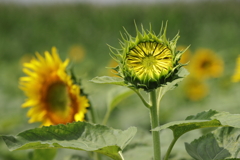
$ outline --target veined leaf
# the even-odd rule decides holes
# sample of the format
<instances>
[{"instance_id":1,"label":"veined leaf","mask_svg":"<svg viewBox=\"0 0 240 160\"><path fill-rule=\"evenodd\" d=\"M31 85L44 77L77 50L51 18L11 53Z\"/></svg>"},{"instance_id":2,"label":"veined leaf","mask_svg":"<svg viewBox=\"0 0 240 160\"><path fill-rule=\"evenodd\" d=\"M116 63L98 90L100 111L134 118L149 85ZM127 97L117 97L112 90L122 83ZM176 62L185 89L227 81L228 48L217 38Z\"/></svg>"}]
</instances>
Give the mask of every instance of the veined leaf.
<instances>
[{"instance_id":1,"label":"veined leaf","mask_svg":"<svg viewBox=\"0 0 240 160\"><path fill-rule=\"evenodd\" d=\"M11 151L15 150L32 149L42 149L65 148L88 151L92 151L104 154L116 160L122 160L121 152L124 148L132 139L136 133L136 127L131 127L124 131L120 130L113 129L106 126L100 125L91 124L86 122L76 122L74 123L70 123L66 125L61 125L63 124L53 126L31 129L20 133L16 136L2 136L3 140Z\"/></svg>"},{"instance_id":2,"label":"veined leaf","mask_svg":"<svg viewBox=\"0 0 240 160\"><path fill-rule=\"evenodd\" d=\"M135 136L129 145L124 149L123 153L126 160L152 160L153 158L153 152L152 137L151 133L149 131L143 130L140 129Z\"/></svg>"},{"instance_id":3,"label":"veined leaf","mask_svg":"<svg viewBox=\"0 0 240 160\"><path fill-rule=\"evenodd\" d=\"M159 131L163 129L169 128L170 129L174 132L174 136L177 137L178 137L187 132L195 129L211 127L231 127L240 128L240 114L231 114L227 112L221 112L213 110L208 110L210 111L205 111L192 116L187 117L185 121L177 121L168 123L158 127L153 130L154 131Z\"/></svg>"},{"instance_id":4,"label":"veined leaf","mask_svg":"<svg viewBox=\"0 0 240 160\"><path fill-rule=\"evenodd\" d=\"M220 147L213 134L207 134L199 139L192 142L191 144L185 143L185 147L187 151L190 156L197 160L222 160L226 158L231 156L230 152L224 148L222 147Z\"/></svg>"},{"instance_id":5,"label":"veined leaf","mask_svg":"<svg viewBox=\"0 0 240 160\"><path fill-rule=\"evenodd\" d=\"M192 116L187 117L185 121L179 121L171 122L153 129L153 131L159 131L163 129L170 128L173 132L174 138L173 142L175 143L179 137L185 133L195 129L211 127L231 127L240 128L240 114L231 114L227 112L220 112L213 110L208 110L210 111L205 111ZM203 149L201 150L197 150L200 152L205 155L205 153ZM227 154L223 148L223 155ZM218 151L222 149L221 147L215 149L218 150ZM206 157L202 159L199 160L207 160ZM197 157L198 156L193 155ZM190 149L189 150L191 153Z\"/></svg>"},{"instance_id":6,"label":"veined leaf","mask_svg":"<svg viewBox=\"0 0 240 160\"><path fill-rule=\"evenodd\" d=\"M94 83L105 84L113 84L123 86L127 86L127 84L125 84L123 79L118 77L111 77L107 76L103 76L101 77L96 77L91 80L90 81Z\"/></svg>"},{"instance_id":7,"label":"veined leaf","mask_svg":"<svg viewBox=\"0 0 240 160\"><path fill-rule=\"evenodd\" d=\"M203 136L196 140L195 140L189 144L185 142L185 147L190 156L197 160L223 160L227 158L237 160L239 156L238 156L240 145L239 134L240 136L240 129L229 127L225 127L216 130L211 133L208 134Z\"/></svg>"}]
</instances>

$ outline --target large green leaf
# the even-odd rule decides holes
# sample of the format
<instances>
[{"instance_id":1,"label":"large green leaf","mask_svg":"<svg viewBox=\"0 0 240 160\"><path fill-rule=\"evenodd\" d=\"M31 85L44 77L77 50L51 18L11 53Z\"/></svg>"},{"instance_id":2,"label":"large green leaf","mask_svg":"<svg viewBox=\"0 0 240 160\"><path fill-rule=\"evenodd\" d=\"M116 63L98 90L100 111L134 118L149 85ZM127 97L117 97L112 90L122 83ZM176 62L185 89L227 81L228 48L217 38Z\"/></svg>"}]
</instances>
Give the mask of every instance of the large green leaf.
<instances>
[{"instance_id":1,"label":"large green leaf","mask_svg":"<svg viewBox=\"0 0 240 160\"><path fill-rule=\"evenodd\" d=\"M61 125L63 124L53 126L31 129L20 133L16 136L2 136L3 140L11 151L15 150L32 149L44 149L61 148L78 149L76 150L92 151L104 154L116 160L122 160L121 152L128 143L129 143L136 133L136 127L131 127L124 131L120 130L113 129L106 126L100 125L91 124L86 122L76 122L74 123L70 123L66 125Z\"/></svg>"},{"instance_id":2,"label":"large green leaf","mask_svg":"<svg viewBox=\"0 0 240 160\"><path fill-rule=\"evenodd\" d=\"M206 111L196 114L198 115L194 115L187 117L185 121L179 121L171 122L153 129L153 131L159 131L168 128L172 130L173 131L174 139L172 143L175 143L179 137L185 133L195 129L205 128L212 127L231 127L240 128L240 114L231 114L227 112L221 112L213 110L208 110L210 111ZM203 150L199 150L199 152L203 152L202 154L204 154L204 153ZM218 147L219 151L221 148L219 149Z\"/></svg>"},{"instance_id":3,"label":"large green leaf","mask_svg":"<svg viewBox=\"0 0 240 160\"><path fill-rule=\"evenodd\" d=\"M221 112L213 110L207 110L209 111L205 111L192 116L187 117L185 121L176 121L165 124L154 129L153 131L160 131L160 130L168 128L172 130L174 134L175 137L178 137L187 132L195 129L211 127L231 127L240 128L240 114L231 114L227 112Z\"/></svg>"},{"instance_id":4,"label":"large green leaf","mask_svg":"<svg viewBox=\"0 0 240 160\"><path fill-rule=\"evenodd\" d=\"M127 86L127 85L122 78L116 77L103 76L101 77L96 77L89 81L96 83L103 84L113 84L123 86Z\"/></svg>"},{"instance_id":5,"label":"large green leaf","mask_svg":"<svg viewBox=\"0 0 240 160\"><path fill-rule=\"evenodd\" d=\"M196 140L195 140L189 144L185 142L185 147L190 156L197 160L222 160L228 158L237 159L240 147L240 142L239 138L240 134L240 129L236 128L229 127L225 127L216 130L211 133L208 134L203 136Z\"/></svg>"},{"instance_id":6,"label":"large green leaf","mask_svg":"<svg viewBox=\"0 0 240 160\"><path fill-rule=\"evenodd\" d=\"M140 129L135 136L129 145L125 148L123 153L126 160L152 160L153 158L153 152L152 137L151 133L149 131L143 130Z\"/></svg>"}]
</instances>

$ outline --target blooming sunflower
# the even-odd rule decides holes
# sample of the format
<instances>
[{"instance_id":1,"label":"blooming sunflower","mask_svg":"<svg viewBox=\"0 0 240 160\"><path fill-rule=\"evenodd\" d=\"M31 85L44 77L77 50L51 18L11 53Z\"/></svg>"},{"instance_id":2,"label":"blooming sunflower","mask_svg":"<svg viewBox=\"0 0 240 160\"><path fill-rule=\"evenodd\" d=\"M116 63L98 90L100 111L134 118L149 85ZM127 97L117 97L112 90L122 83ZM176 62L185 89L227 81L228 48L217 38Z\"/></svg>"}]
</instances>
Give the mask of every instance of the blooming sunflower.
<instances>
[{"instance_id":1,"label":"blooming sunflower","mask_svg":"<svg viewBox=\"0 0 240 160\"><path fill-rule=\"evenodd\" d=\"M192 57L188 68L191 74L197 78L202 79L208 78L211 77L215 78L220 77L223 71L223 67L224 65L222 60L216 53L209 49L198 49L195 53L193 57Z\"/></svg>"},{"instance_id":2,"label":"blooming sunflower","mask_svg":"<svg viewBox=\"0 0 240 160\"><path fill-rule=\"evenodd\" d=\"M89 102L86 96L81 96L80 88L79 85L74 84L70 76L66 72L66 68L69 62L68 58L63 63L59 57L59 56L55 47L52 47L52 54L46 51L45 53L45 57L41 56L39 53L35 53L37 58L33 58L29 63L24 63L23 72L28 76L20 78L20 87L25 93L28 98L22 107L31 107L27 114L30 118L29 123L37 122L42 122L42 125L48 126L49 125L64 124L69 123L75 121L83 121L85 114L87 111L86 107L89 107Z\"/></svg>"},{"instance_id":3,"label":"blooming sunflower","mask_svg":"<svg viewBox=\"0 0 240 160\"><path fill-rule=\"evenodd\" d=\"M240 56L238 56L237 61L237 63L234 75L232 77L232 81L235 82L239 82L240 80Z\"/></svg>"},{"instance_id":4,"label":"blooming sunflower","mask_svg":"<svg viewBox=\"0 0 240 160\"><path fill-rule=\"evenodd\" d=\"M120 41L122 49L117 49L110 47L111 52L112 50L112 57L117 61L119 65L113 69L117 71L119 76L123 78L127 84L131 85L136 88L141 88L147 91L150 91L159 87L178 78L177 73L183 64L178 63L184 51L176 51L176 44L179 37L178 33L171 41L167 41L166 34L166 27L164 28L162 27L159 35L157 35L151 31L151 26L149 31L146 31L142 26L142 34L136 26L137 37L133 37L126 31L125 38L122 34L122 41Z\"/></svg>"}]
</instances>

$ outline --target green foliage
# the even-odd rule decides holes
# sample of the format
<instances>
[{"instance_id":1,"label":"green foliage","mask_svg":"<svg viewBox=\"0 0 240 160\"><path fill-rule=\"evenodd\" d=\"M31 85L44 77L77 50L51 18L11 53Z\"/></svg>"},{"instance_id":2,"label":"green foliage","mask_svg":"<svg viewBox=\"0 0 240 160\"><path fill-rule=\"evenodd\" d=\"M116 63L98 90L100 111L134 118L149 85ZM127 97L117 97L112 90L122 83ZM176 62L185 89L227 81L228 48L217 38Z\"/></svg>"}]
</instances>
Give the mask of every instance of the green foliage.
<instances>
[{"instance_id":1,"label":"green foliage","mask_svg":"<svg viewBox=\"0 0 240 160\"><path fill-rule=\"evenodd\" d=\"M168 128L172 130L174 134L175 137L178 137L187 132L192 130L197 129L211 127L233 127L240 128L240 123L239 125L240 118L240 114L231 114L227 112L220 112L213 110L208 110L210 111L206 111L196 114L198 115L187 117L185 121L176 121L165 124L154 129L153 131L160 131L160 130Z\"/></svg>"},{"instance_id":2,"label":"green foliage","mask_svg":"<svg viewBox=\"0 0 240 160\"><path fill-rule=\"evenodd\" d=\"M189 73L184 67L181 67L176 75L177 75L177 78L171 82L166 83L166 85L165 85L161 87L160 87L158 95L159 100L160 101L163 96L167 91L172 90L178 85L178 83L182 81ZM159 103L161 102L157 102Z\"/></svg>"},{"instance_id":3,"label":"green foliage","mask_svg":"<svg viewBox=\"0 0 240 160\"><path fill-rule=\"evenodd\" d=\"M53 160L57 152L57 150L55 149L38 149L34 150L34 151L30 153L30 160Z\"/></svg>"},{"instance_id":4,"label":"green foliage","mask_svg":"<svg viewBox=\"0 0 240 160\"><path fill-rule=\"evenodd\" d=\"M109 107L111 111L112 110L116 107L117 103L118 104L126 98L133 94L134 92L131 90L127 88L119 87L118 87L113 90L111 90L111 91L107 97L108 104L107 102L108 109Z\"/></svg>"},{"instance_id":5,"label":"green foliage","mask_svg":"<svg viewBox=\"0 0 240 160\"><path fill-rule=\"evenodd\" d=\"M151 133L142 130L138 130L137 134L136 135L128 146L125 148L123 153L126 160L150 160L153 158L152 154L153 156L152 138Z\"/></svg>"},{"instance_id":6,"label":"green foliage","mask_svg":"<svg viewBox=\"0 0 240 160\"><path fill-rule=\"evenodd\" d=\"M107 111L102 122L103 125L107 124L107 122L111 113L118 104L126 98L134 93L133 91L128 89L129 88L118 87L110 91L107 97Z\"/></svg>"},{"instance_id":7,"label":"green foliage","mask_svg":"<svg viewBox=\"0 0 240 160\"><path fill-rule=\"evenodd\" d=\"M111 84L123 86L127 86L127 84L125 84L123 79L118 77L111 77L107 76L104 76L100 77L96 77L89 81L96 83L103 84Z\"/></svg>"},{"instance_id":8,"label":"green foliage","mask_svg":"<svg viewBox=\"0 0 240 160\"><path fill-rule=\"evenodd\" d=\"M188 152L194 159L201 160L201 159L208 160L220 160L225 159L225 158L230 156L230 153L224 148L219 146L215 138L212 134L209 134L202 137L198 140L196 140L190 144L186 143L185 145Z\"/></svg>"},{"instance_id":9,"label":"green foliage","mask_svg":"<svg viewBox=\"0 0 240 160\"><path fill-rule=\"evenodd\" d=\"M238 43L233 43L240 37L238 17L240 17L239 2L231 1L226 2L180 3L152 5L110 6L98 6L81 4L73 5L29 6L0 4L0 21L1 19L0 31L1 39L4 40L0 43L1 75L2 75L0 85L1 113L0 130L1 134L6 134L13 133L26 128L36 127L38 124L26 125L27 121L25 114L26 110L19 107L23 98L17 86L18 78L23 75L19 66L19 61L24 54L31 53L31 55L36 51L42 52L54 45L59 49L61 56L65 58L69 47L75 44L79 44L83 46L87 54L86 59L79 64L77 74L83 78L88 79L104 72L101 68L107 64L109 59L108 52L108 48L104 43L109 43L114 47L118 42L119 32L123 26L128 29L130 34L134 34L133 20L135 19L138 24L148 25L151 21L153 31L157 31L162 22L168 20L169 24L168 37L171 37L176 34L174 31L181 30L181 45L188 45L190 42L192 51L199 47L207 47L215 50L218 54L222 56L225 62L225 71L223 77L210 82L212 87L207 99L197 103L186 101L183 97L183 88L173 93L171 92L161 101L161 105L167 108L161 107L161 121L166 122L173 117L179 119L186 115L210 108L221 110L227 109L232 112L238 112L239 97L239 88L229 82L229 79L234 63L232 63L239 53L240 48ZM210 127L229 126L239 127L239 120L238 116L224 112L214 112L214 110L188 117L185 121L179 121L170 123L163 125L161 129L169 128L175 131L175 136L179 136L194 129ZM149 146L138 142L129 145L133 148L126 151L126 160L135 158L140 159L148 159L150 154L146 154L152 151ZM5 145L1 140L0 159L16 160L25 159L25 151L7 152ZM124 111L122 115L116 114L110 118L112 123L119 127L119 119L121 119L121 124L129 124L129 116L135 115L132 108ZM138 115L142 115L138 107L140 103L134 103L134 111L139 112L135 119L139 118L137 125L142 127L149 130L148 121ZM94 99L98 111L105 110L106 105L98 105L105 101L106 95L102 93L94 96L99 100ZM108 106L115 107L119 102L121 95L115 95L119 98L109 97ZM176 86L172 83L159 90L159 99L169 90ZM106 76L104 79L111 84L115 83L121 86L126 85L119 79L108 79ZM90 93L95 92L97 89L90 84L83 83ZM221 132L229 142L230 137L234 137L233 132ZM218 145L218 149L224 148L231 154L235 152L225 148L215 137ZM70 160L83 159L82 157L76 155ZM34 151L34 156L46 149ZM93 80L103 83L101 78ZM206 142L197 141L202 144L206 144ZM144 140L139 137L138 141ZM115 18L120 15L122 18ZM234 146L234 143L228 144ZM228 158L234 160L237 158ZM101 89L106 90L103 86ZM121 98L126 98L127 95Z\"/></svg>"},{"instance_id":10,"label":"green foliage","mask_svg":"<svg viewBox=\"0 0 240 160\"><path fill-rule=\"evenodd\" d=\"M155 131L159 131L168 128L172 130L174 138L169 148L167 155L169 155L173 146L179 137L183 135L185 133L191 131L195 129L205 128L216 127L233 127L240 128L240 123L239 125L240 118L240 114L231 114L227 112L221 112L213 110L208 110L210 111L205 111L197 114L197 115L188 116L185 121L176 121L165 124L154 129L152 130ZM217 144L217 143L213 137L208 135L207 136L203 136L200 140L194 141L195 142L190 144L192 145L186 144L186 148L188 152L191 156L200 160L201 155L197 155L200 154L204 155L202 159L211 160L222 159L222 157L226 158L230 156L229 155L234 155L233 158L236 158L236 154L239 150L240 145L239 147L238 145L231 154L229 152L229 148L223 148ZM224 132L219 136L223 140L229 139L229 137L234 138L232 133L225 131ZM205 155L205 150L207 150L207 148L206 147L215 147L215 152L209 155ZM200 149L197 147L201 147L210 143L211 143L211 146L206 146L205 147ZM238 138L239 134L238 134L235 139L234 144ZM220 135L219 132L215 132L217 133ZM214 159L210 159L210 157L212 158ZM230 145L233 146L233 144ZM237 147L237 152L236 150ZM213 158L215 157L216 159Z\"/></svg>"},{"instance_id":11,"label":"green foliage","mask_svg":"<svg viewBox=\"0 0 240 160\"><path fill-rule=\"evenodd\" d=\"M66 148L80 150L97 152L108 156L114 159L118 160L122 160L121 152L134 136L136 132L136 127L131 127L124 131L114 129L101 125L96 125L85 122L77 122L73 123L70 123L66 125L60 125L38 128L33 129L25 131L20 133L16 136L1 136L11 151L15 150L30 149L43 149Z\"/></svg>"},{"instance_id":12,"label":"green foliage","mask_svg":"<svg viewBox=\"0 0 240 160\"><path fill-rule=\"evenodd\" d=\"M226 127L215 130L211 133L204 135L198 139L190 143L185 143L185 147L187 151L194 159L199 160L222 160L228 158L235 159L237 160L239 156L240 146L240 142L239 138L240 134L240 129L238 129L230 127Z\"/></svg>"}]
</instances>

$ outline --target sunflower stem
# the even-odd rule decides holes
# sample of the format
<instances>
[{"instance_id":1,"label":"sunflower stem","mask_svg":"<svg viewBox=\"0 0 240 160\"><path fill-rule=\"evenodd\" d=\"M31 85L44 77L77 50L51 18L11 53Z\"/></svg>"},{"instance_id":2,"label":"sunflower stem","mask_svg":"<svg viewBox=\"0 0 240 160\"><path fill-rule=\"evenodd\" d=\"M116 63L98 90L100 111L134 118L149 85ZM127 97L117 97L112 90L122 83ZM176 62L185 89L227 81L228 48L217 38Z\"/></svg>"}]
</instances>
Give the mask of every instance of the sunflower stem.
<instances>
[{"instance_id":1,"label":"sunflower stem","mask_svg":"<svg viewBox=\"0 0 240 160\"><path fill-rule=\"evenodd\" d=\"M151 125L151 129L153 129L157 127L158 125L159 127L159 119L158 106L157 101L156 90L154 90L150 92L150 101L152 105L150 108L150 115ZM159 131L152 131L153 142L154 154L154 160L161 160L161 153L160 140L160 136Z\"/></svg>"},{"instance_id":2,"label":"sunflower stem","mask_svg":"<svg viewBox=\"0 0 240 160\"><path fill-rule=\"evenodd\" d=\"M143 103L147 108L150 108L151 106L143 97L140 93L139 90L138 90L134 88L128 87L131 89L137 94Z\"/></svg>"},{"instance_id":3,"label":"sunflower stem","mask_svg":"<svg viewBox=\"0 0 240 160\"><path fill-rule=\"evenodd\" d=\"M123 160L124 160L124 158L121 151L118 152L120 156L122 159Z\"/></svg>"},{"instance_id":4,"label":"sunflower stem","mask_svg":"<svg viewBox=\"0 0 240 160\"><path fill-rule=\"evenodd\" d=\"M96 119L96 115L94 109L94 107L92 105L91 103L89 108L90 108L91 119L92 117L92 123L96 124L97 123ZM94 152L93 155L94 160L101 160L101 155L98 153Z\"/></svg>"},{"instance_id":5,"label":"sunflower stem","mask_svg":"<svg viewBox=\"0 0 240 160\"><path fill-rule=\"evenodd\" d=\"M92 120L92 123L96 123L96 118L94 109L91 103L89 108Z\"/></svg>"},{"instance_id":6,"label":"sunflower stem","mask_svg":"<svg viewBox=\"0 0 240 160\"><path fill-rule=\"evenodd\" d=\"M94 152L94 159L97 160L101 160L101 157L99 153Z\"/></svg>"},{"instance_id":7,"label":"sunflower stem","mask_svg":"<svg viewBox=\"0 0 240 160\"><path fill-rule=\"evenodd\" d=\"M106 125L112 111L113 110L108 108L106 113L102 122L102 125Z\"/></svg>"},{"instance_id":8,"label":"sunflower stem","mask_svg":"<svg viewBox=\"0 0 240 160\"><path fill-rule=\"evenodd\" d=\"M174 138L171 143L168 149L164 158L164 160L168 160L170 154L172 150L172 149L179 137L174 137Z\"/></svg>"}]
</instances>

